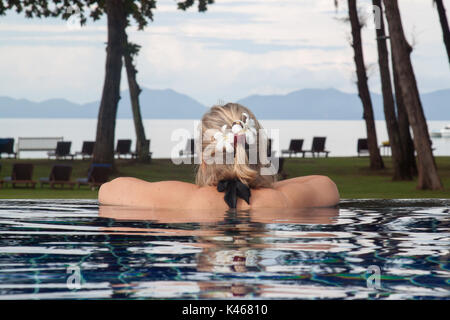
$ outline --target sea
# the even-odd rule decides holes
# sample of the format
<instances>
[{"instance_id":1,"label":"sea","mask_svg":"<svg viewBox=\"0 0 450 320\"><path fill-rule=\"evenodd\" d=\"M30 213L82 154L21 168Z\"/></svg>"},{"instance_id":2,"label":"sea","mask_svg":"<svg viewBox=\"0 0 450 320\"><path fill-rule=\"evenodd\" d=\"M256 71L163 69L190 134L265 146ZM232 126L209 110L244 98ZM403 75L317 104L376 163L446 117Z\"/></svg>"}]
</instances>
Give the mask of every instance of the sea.
<instances>
[{"instance_id":1,"label":"sea","mask_svg":"<svg viewBox=\"0 0 450 320\"><path fill-rule=\"evenodd\" d=\"M330 151L330 156L339 157L357 156L357 139L366 137L365 121L359 120L260 120L261 125L265 128L267 133L273 140L273 150L279 154L280 150L287 149L291 139L304 139L303 149L310 150L313 137L317 136L326 137L326 150ZM64 141L72 141L71 153L81 151L83 141L95 141L97 119L73 119L35 118L31 119L21 118L2 118L0 122L0 138L15 138L16 144L19 137L63 137ZM193 137L200 120L172 119L145 119L144 123L147 139L151 139L151 149L154 158L165 158L176 157L179 151L185 147L186 139ZM132 139L132 149L135 149L136 138L132 119L117 119L116 124L115 139ZM435 156L450 156L450 138L432 138ZM388 140L387 131L385 121L381 120L376 122L378 144ZM20 158L47 158L47 152L20 152ZM450 122L448 121L428 121L429 131L438 131ZM382 149L382 154L389 151Z\"/></svg>"}]
</instances>

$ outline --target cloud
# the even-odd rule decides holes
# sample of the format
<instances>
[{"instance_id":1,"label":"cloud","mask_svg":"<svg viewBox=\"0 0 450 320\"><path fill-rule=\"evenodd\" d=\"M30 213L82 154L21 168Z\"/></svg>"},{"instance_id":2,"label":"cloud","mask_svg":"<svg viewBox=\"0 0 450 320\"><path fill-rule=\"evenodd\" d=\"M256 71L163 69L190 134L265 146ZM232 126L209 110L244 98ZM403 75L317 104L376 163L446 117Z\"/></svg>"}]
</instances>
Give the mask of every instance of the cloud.
<instances>
[{"instance_id":1,"label":"cloud","mask_svg":"<svg viewBox=\"0 0 450 320\"><path fill-rule=\"evenodd\" d=\"M174 37L153 36L148 40L155 45L145 47L138 59L138 66L145 66L139 74L140 80L145 86L163 88L167 87L176 88L182 92L189 93L196 97L202 96L205 104L212 104L220 98L239 99L251 93L256 93L256 88L269 88L273 88L273 92L279 91L294 90L303 87L320 87L324 81L330 86L348 90L352 83L348 81L343 81L348 85L343 87L342 79L348 72L350 67L347 62L347 55L345 51L336 51L330 61L328 52L319 49L311 50L300 49L283 51L273 51L255 54L234 50L205 49L205 43L186 43Z\"/></svg>"},{"instance_id":2,"label":"cloud","mask_svg":"<svg viewBox=\"0 0 450 320\"><path fill-rule=\"evenodd\" d=\"M144 31L137 31L134 25L128 31L130 40L143 46L137 60L138 80L141 85L153 88L170 88L190 95L205 104L215 103L218 98L236 100L253 93L283 93L306 87L326 88L333 87L350 92L355 92L353 54L348 41L350 26L335 19L346 15L345 1L340 1L343 5L335 12L332 0L248 0L244 1L236 0L219 1L209 7L207 13L198 13L194 7L183 13L177 9L173 0L159 1L154 20ZM80 30L69 30L65 22L57 19L28 20L13 13L0 18L0 95L4 95L35 100L57 97L64 97L79 102L84 102L99 99L103 83L105 54L106 26L104 18L95 23L91 21ZM450 75L437 14L429 1L417 0L401 0L400 4L406 32L410 40L415 39L415 48L412 57L420 89L430 91L449 87ZM373 30L363 30L365 60L371 75L369 82L372 90L380 92L377 62L377 51ZM122 88L127 85L123 79Z\"/></svg>"},{"instance_id":3,"label":"cloud","mask_svg":"<svg viewBox=\"0 0 450 320\"><path fill-rule=\"evenodd\" d=\"M0 79L0 95L22 98L30 97L34 100L43 100L51 98L66 98L71 100L84 102L99 99L102 86L104 71L104 49L87 46L54 46L44 45L22 46L17 45L0 47L1 56Z\"/></svg>"}]
</instances>

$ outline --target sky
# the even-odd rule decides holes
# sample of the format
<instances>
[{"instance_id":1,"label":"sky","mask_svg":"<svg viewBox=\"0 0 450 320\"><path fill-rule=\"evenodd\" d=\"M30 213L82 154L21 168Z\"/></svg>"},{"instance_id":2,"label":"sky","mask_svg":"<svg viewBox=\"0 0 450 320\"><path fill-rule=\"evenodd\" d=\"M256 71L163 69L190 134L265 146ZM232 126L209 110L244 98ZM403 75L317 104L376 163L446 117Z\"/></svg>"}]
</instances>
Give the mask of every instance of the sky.
<instances>
[{"instance_id":1,"label":"sky","mask_svg":"<svg viewBox=\"0 0 450 320\"><path fill-rule=\"evenodd\" d=\"M138 31L135 25L128 27L129 40L143 46L137 59L138 81L141 86L154 89L171 89L188 95L207 106L223 101L235 101L253 94L284 94L304 88L334 88L347 92L356 92L353 55L350 45L350 24L342 20L347 16L346 0L339 0L340 6L336 12L332 0L218 0L203 14L192 8L186 12L177 10L176 0L159 0L154 15L154 20L142 31ZM55 98L64 98L77 103L83 103L100 100L104 77L106 30L106 18L95 22L90 20L80 29L75 18L65 21L56 18L29 19L11 12L0 18L0 95L37 101ZM427 92L450 88L450 71L437 13L430 0L399 0L406 36L414 48L412 58L420 92ZM363 31L363 44L371 91L381 92L374 30L366 27ZM365 12L372 1L358 0L361 11ZM127 89L126 73L122 72L121 88ZM444 0L444 4L450 12L450 0Z\"/></svg>"}]
</instances>

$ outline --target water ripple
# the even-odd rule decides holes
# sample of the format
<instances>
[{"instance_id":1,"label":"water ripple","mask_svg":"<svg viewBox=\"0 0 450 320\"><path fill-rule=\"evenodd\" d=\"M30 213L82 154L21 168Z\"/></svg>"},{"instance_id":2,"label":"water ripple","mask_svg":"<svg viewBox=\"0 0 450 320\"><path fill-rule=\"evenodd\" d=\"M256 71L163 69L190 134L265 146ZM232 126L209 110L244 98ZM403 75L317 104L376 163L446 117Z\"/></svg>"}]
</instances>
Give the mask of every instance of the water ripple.
<instances>
[{"instance_id":1,"label":"water ripple","mask_svg":"<svg viewBox=\"0 0 450 320\"><path fill-rule=\"evenodd\" d=\"M237 299L326 299L450 299L449 249L450 245L449 200L344 200L338 208L331 208L278 211L268 209L237 212L194 212L98 206L96 200L0 200L0 299L130 299L153 298L210 299L220 298ZM373 266L380 269L380 288L368 287L367 279ZM79 289L70 288L74 269L79 271Z\"/></svg>"}]
</instances>

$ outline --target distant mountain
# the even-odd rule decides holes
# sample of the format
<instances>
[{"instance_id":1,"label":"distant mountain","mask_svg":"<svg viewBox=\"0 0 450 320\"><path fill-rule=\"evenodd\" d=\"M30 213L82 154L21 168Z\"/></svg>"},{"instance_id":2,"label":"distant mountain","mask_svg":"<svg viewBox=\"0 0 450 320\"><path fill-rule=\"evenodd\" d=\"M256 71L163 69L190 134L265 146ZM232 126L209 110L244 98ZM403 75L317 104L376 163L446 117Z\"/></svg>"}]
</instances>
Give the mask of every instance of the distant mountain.
<instances>
[{"instance_id":1,"label":"distant mountain","mask_svg":"<svg viewBox=\"0 0 450 320\"><path fill-rule=\"evenodd\" d=\"M289 119L318 120L361 120L363 112L361 102L357 94L347 93L334 89L302 89L283 95L252 95L237 101L252 110L259 119ZM5 118L93 118L97 117L99 105L98 101L81 105L62 99L52 99L37 103L24 99L14 99L7 97L0 97L0 117ZM190 97L170 89L160 90L146 89L144 88L140 96L141 110L143 118L166 119L199 119L207 109L204 105ZM450 89L421 94L421 97L427 120L450 120ZM131 118L132 116L128 90L121 93L122 98L119 104L118 118ZM379 120L384 119L382 96L378 94L372 93L375 118Z\"/></svg>"},{"instance_id":2,"label":"distant mountain","mask_svg":"<svg viewBox=\"0 0 450 320\"><path fill-rule=\"evenodd\" d=\"M257 118L266 119L270 118L275 119L294 119L313 120L317 119L332 120L357 120L362 119L363 111L360 99L356 94L345 93L335 89L303 89L284 95L253 95L238 101L252 110ZM377 94L372 94L372 98L375 116L380 119L384 118L381 106L382 102L381 96Z\"/></svg>"},{"instance_id":3,"label":"distant mountain","mask_svg":"<svg viewBox=\"0 0 450 320\"><path fill-rule=\"evenodd\" d=\"M429 120L450 120L450 89L446 89L424 94L421 95L422 103L423 104L426 117Z\"/></svg>"},{"instance_id":4,"label":"distant mountain","mask_svg":"<svg viewBox=\"0 0 450 320\"><path fill-rule=\"evenodd\" d=\"M143 118L147 118L166 119L170 118L183 119L199 119L206 112L207 108L189 96L182 94L170 89L160 90L143 89L140 96L141 111ZM132 118L131 108L131 104L128 91L122 94L123 101L119 104L118 117L123 118Z\"/></svg>"},{"instance_id":5,"label":"distant mountain","mask_svg":"<svg viewBox=\"0 0 450 320\"><path fill-rule=\"evenodd\" d=\"M362 103L357 94L345 93L335 89L303 89L283 95L253 95L238 101L252 110L257 118L266 119L296 119L311 120L315 119L332 120L357 120L362 119L363 113ZM421 98L427 120L450 120L450 89L446 89L429 93L422 94ZM371 93L375 119L380 120L384 119L383 103L382 94Z\"/></svg>"},{"instance_id":6,"label":"distant mountain","mask_svg":"<svg viewBox=\"0 0 450 320\"><path fill-rule=\"evenodd\" d=\"M40 102L34 102L24 99L14 99L7 97L0 97L0 117L5 118L96 118L98 114L99 101L89 103L80 105L64 99L53 99ZM169 118L186 119L197 119L201 117L207 108L195 100L186 95L178 93L170 89L160 90L155 90L143 88L140 97L141 111L143 118L156 118L165 119ZM117 117L120 118L132 118L132 114L130 100L128 90L121 93Z\"/></svg>"},{"instance_id":7,"label":"distant mountain","mask_svg":"<svg viewBox=\"0 0 450 320\"><path fill-rule=\"evenodd\" d=\"M0 97L0 117L5 118L87 118L96 117L98 109L98 105L94 108L88 108L85 106L74 103L64 99L53 99L40 102L34 102L24 99L14 99L7 97Z\"/></svg>"}]
</instances>

